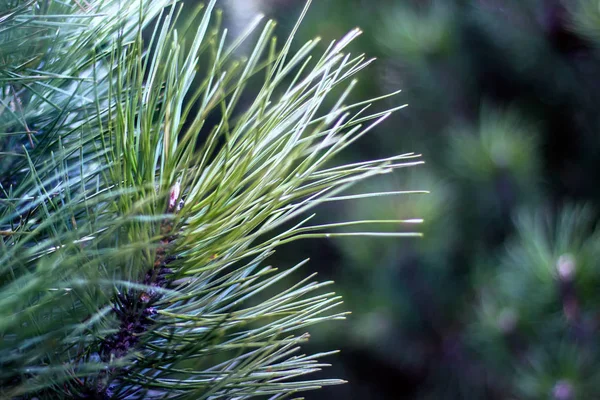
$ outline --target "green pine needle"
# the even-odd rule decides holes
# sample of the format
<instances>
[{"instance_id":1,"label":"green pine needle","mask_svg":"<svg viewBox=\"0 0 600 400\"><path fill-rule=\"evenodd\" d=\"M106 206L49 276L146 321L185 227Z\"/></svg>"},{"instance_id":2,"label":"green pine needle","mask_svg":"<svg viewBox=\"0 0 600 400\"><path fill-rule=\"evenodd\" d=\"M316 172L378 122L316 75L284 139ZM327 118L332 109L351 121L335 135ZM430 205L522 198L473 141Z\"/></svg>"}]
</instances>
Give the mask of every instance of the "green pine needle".
<instances>
[{"instance_id":1,"label":"green pine needle","mask_svg":"<svg viewBox=\"0 0 600 400\"><path fill-rule=\"evenodd\" d=\"M291 53L296 26L280 51L275 50L272 21L265 22L247 59L236 60L237 50L261 24L256 23L238 39L231 41L215 16L216 1L210 1L195 19L176 30L182 8L166 1L83 1L7 4L0 10L0 143L2 149L0 207L0 392L4 397L75 398L94 395L118 398L176 398L207 399L267 396L276 399L343 381L304 377L326 366L317 360L333 353L302 355L298 347L308 340L307 327L317 323L345 318L339 295L322 290L332 282L317 282L312 275L290 287L288 281L307 261L282 271L264 264L277 246L306 238L356 236L415 236L404 231L376 230L379 225L419 224L421 220L364 220L307 226L306 212L322 203L401 194L397 191L345 194L358 181L422 163L413 153L338 166L336 156L401 107L371 112L371 104L389 96L347 105L355 75L372 61L343 51L361 33L356 29L317 55L317 39ZM182 32L194 32L191 43L184 43ZM157 19L148 41L145 31ZM253 94L250 102L241 98L246 92ZM337 231L360 226L360 231Z\"/></svg>"}]
</instances>

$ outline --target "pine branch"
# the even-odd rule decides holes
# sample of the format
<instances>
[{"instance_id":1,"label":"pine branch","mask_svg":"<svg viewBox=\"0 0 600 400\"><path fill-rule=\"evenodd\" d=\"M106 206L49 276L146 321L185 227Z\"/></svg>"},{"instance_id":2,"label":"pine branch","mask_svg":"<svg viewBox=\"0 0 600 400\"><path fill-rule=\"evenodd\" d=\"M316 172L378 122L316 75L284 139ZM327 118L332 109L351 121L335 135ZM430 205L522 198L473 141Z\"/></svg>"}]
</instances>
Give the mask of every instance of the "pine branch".
<instances>
[{"instance_id":1,"label":"pine branch","mask_svg":"<svg viewBox=\"0 0 600 400\"><path fill-rule=\"evenodd\" d=\"M247 398L266 395L278 398L343 381L307 379L303 377L325 366L316 359L332 354L298 355L299 345L309 340L304 330L312 324L345 318L339 295L322 290L332 282L315 282L312 275L285 289L276 289L306 262L282 271L263 264L278 246L306 238L344 236L406 236L414 233L374 230L335 232L342 227L414 224L421 220L344 221L325 225L307 225L306 211L323 203L390 194L380 193L343 194L359 181L421 163L415 153L332 167L337 156L400 107L368 113L372 103L388 97L344 106L354 85L352 77L372 61L342 53L347 45L361 33L355 29L313 60L318 40L309 42L293 55L290 45L298 24L280 51L276 51L272 22L265 23L247 60L236 60L232 57L253 31L230 43L213 16L214 0L181 31L195 32L192 42L185 46L176 27L181 7L163 2L101 2L39 5L31 2L2 13L1 39L21 49L24 44L9 32L16 30L32 37L26 48L0 67L3 83L2 146L17 149L3 175L0 203L0 283L0 380L3 396L50 398ZM247 84L263 75L261 87L248 105L240 101ZM158 15L148 43L141 32ZM199 68L199 60L208 60L208 68Z\"/></svg>"}]
</instances>

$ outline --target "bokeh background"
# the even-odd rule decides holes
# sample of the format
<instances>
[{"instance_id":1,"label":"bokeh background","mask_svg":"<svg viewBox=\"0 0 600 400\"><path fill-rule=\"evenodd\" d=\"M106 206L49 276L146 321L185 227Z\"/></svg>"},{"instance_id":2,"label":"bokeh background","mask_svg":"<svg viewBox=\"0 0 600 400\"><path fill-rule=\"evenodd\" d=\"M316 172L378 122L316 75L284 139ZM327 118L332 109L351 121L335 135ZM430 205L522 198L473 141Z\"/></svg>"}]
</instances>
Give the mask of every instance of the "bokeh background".
<instances>
[{"instance_id":1,"label":"bokeh background","mask_svg":"<svg viewBox=\"0 0 600 400\"><path fill-rule=\"evenodd\" d=\"M341 349L324 375L345 378L351 383L306 394L308 399L600 399L600 233L596 228L600 206L600 63L600 0L315 0L296 41L297 46L318 34L325 45L357 25L365 32L352 46L352 51L377 57L377 62L362 74L354 98L375 97L401 89L403 93L387 101L387 106L410 103L347 153L348 160L387 156L405 152L421 153L427 164L368 182L374 190L431 190L430 195L410 195L351 201L340 207L319 210L322 220L343 220L349 218L423 218L424 239L342 239L299 242L276 257L283 265L311 256L310 270L318 270L322 279L333 279L352 314L347 321L314 328L312 350ZM285 37L303 7L304 0L224 0L226 23L233 31L240 30L259 11L279 21L279 37Z\"/></svg>"}]
</instances>

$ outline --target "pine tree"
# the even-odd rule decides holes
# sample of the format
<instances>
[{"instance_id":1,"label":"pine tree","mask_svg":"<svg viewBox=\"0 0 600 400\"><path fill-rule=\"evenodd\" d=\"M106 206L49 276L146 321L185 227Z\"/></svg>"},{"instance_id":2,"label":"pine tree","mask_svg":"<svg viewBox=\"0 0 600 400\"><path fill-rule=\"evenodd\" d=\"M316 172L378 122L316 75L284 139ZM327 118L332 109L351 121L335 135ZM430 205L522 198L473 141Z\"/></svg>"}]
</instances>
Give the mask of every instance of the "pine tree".
<instances>
[{"instance_id":1,"label":"pine tree","mask_svg":"<svg viewBox=\"0 0 600 400\"><path fill-rule=\"evenodd\" d=\"M356 89L363 96L377 96L391 87L400 87L411 105L406 112L396 113L380 129L381 142L357 149L364 156L389 148L408 146L426 157L427 167L366 184L370 190L381 191L391 186L429 188L431 196L375 199L368 205L346 202L336 215L424 217L424 240L379 242L368 238L336 242L335 253L343 266L331 273L353 313L345 328L331 333L327 342L343 349L337 366L353 384L319 391L315 398L376 399L544 399L565 400L598 398L596 379L600 361L597 343L600 304L596 295L600 191L594 179L599 166L599 77L600 9L598 0L329 0L318 2L316 15L329 15L326 23L316 17L305 22L306 33L325 29L332 36L357 23L366 31L357 44L379 58L374 71Z\"/></svg>"},{"instance_id":2,"label":"pine tree","mask_svg":"<svg viewBox=\"0 0 600 400\"><path fill-rule=\"evenodd\" d=\"M367 58L344 53L346 46L361 33L355 29L318 54L318 40L311 40L292 53L292 40L299 24L280 47L273 37L274 22L255 22L237 38L229 39L214 0L187 16L178 4L163 0L146 1L86 0L61 1L7 0L0 7L0 341L0 397L5 398L68 399L121 399L150 398L205 399L286 398L298 392L343 382L336 379L311 379L304 376L326 365L319 360L331 353L305 355L297 351L308 339L307 328L316 323L344 318L340 297L325 289L331 282L314 281L314 274L289 284L306 262L279 270L266 264L277 247L300 239L342 236L414 236L407 229L375 230L369 227L419 222L414 220L370 219L312 225L307 211L321 204L396 193L376 192L341 194L362 180L422 162L412 153L346 164L335 164L336 156L400 107L370 112L370 104L391 97L387 95L365 101L348 102L354 75L371 63ZM246 59L236 59L236 49L254 39ZM369 229L340 232L336 229L365 226Z\"/></svg>"}]
</instances>

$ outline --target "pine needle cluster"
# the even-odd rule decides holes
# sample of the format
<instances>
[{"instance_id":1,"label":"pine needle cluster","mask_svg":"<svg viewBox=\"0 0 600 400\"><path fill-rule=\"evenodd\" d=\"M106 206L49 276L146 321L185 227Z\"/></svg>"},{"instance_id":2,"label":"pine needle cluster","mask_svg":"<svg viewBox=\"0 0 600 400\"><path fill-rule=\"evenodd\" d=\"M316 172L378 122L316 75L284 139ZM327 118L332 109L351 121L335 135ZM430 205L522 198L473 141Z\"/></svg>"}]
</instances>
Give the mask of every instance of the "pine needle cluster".
<instances>
[{"instance_id":1,"label":"pine needle cluster","mask_svg":"<svg viewBox=\"0 0 600 400\"><path fill-rule=\"evenodd\" d=\"M326 365L317 360L329 354L301 354L298 347L309 339L305 329L316 323L344 318L339 295L323 289L332 282L317 282L312 275L290 285L289 278L307 262L282 270L265 264L277 247L300 239L341 236L407 236L406 229L377 231L376 224L416 223L412 220L360 220L312 226L307 211L323 203L394 194L399 192L343 194L357 182L421 162L414 153L342 165L336 164L337 156L397 109L370 112L371 104L389 96L346 104L357 74L373 61L345 53L346 47L361 31L354 30L319 54L316 39L291 52L296 26L281 47L273 37L274 23L257 20L238 38L229 39L213 0L183 20L180 5L164 0L6 1L0 7L0 397L6 398L71 399L133 399L140 398L207 399L286 398L299 392L343 381L304 377ZM236 49L254 40L249 57L236 60ZM337 233L338 227L362 229Z\"/></svg>"}]
</instances>

